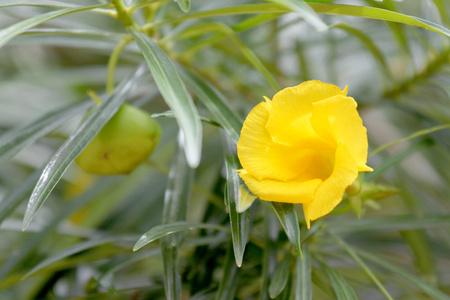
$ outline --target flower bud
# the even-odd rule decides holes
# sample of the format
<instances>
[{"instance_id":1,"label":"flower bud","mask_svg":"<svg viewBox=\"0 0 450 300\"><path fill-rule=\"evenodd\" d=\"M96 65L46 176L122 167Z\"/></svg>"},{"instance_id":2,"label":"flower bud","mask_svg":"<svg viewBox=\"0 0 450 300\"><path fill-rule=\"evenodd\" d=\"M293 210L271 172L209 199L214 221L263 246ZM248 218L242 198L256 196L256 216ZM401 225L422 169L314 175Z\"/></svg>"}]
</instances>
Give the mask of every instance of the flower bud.
<instances>
[{"instance_id":1,"label":"flower bud","mask_svg":"<svg viewBox=\"0 0 450 300\"><path fill-rule=\"evenodd\" d=\"M88 173L104 175L129 174L150 155L158 143L160 138L161 130L159 125L149 114L142 110L127 104L123 104L116 113L105 125L78 157L76 161L79 167Z\"/></svg>"}]
</instances>

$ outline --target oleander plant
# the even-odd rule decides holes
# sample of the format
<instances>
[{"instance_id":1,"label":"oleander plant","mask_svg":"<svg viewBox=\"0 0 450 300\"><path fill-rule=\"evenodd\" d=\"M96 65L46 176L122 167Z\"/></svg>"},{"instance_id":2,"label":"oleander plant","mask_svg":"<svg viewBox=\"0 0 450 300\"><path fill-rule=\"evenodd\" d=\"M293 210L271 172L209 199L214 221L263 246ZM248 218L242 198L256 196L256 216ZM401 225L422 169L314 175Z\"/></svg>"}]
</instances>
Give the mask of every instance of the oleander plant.
<instances>
[{"instance_id":1,"label":"oleander plant","mask_svg":"<svg viewBox=\"0 0 450 300\"><path fill-rule=\"evenodd\" d=\"M77 299L193 299L379 300L383 299L450 300L450 2L446 0L100 0L0 0L0 300Z\"/></svg>"}]
</instances>

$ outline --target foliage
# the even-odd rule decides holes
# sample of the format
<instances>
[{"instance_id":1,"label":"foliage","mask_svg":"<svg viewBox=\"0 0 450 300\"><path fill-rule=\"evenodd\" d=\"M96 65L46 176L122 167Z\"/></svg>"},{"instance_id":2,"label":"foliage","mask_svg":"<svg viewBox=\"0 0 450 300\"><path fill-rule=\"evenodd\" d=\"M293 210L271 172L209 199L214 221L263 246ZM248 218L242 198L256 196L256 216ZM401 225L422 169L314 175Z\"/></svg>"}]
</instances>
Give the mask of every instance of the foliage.
<instances>
[{"instance_id":1,"label":"foliage","mask_svg":"<svg viewBox=\"0 0 450 300\"><path fill-rule=\"evenodd\" d=\"M115 0L0 0L0 280L0 299L390 299L449 299L450 187L450 61L449 22L450 2L441 0L369 1L263 1ZM355 98L369 137L369 164L375 171L360 177L331 215L313 222L307 230L300 205L267 203L257 200L246 212L238 213L240 198L250 197L240 185L235 149L244 116L266 96L271 98L279 89L315 78L349 90L348 95ZM146 162L128 176L95 176L85 173L72 163L124 102L151 113L162 127L160 143ZM83 116L99 98L101 102L87 118Z\"/></svg>"}]
</instances>

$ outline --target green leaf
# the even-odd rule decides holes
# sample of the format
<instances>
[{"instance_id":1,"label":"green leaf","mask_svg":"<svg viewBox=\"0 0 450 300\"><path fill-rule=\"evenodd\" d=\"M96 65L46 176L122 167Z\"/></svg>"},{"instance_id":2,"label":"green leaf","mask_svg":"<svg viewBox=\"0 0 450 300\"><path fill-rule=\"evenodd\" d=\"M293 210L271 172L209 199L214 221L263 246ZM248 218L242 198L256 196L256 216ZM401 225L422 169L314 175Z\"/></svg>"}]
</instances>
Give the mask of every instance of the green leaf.
<instances>
[{"instance_id":1,"label":"green leaf","mask_svg":"<svg viewBox=\"0 0 450 300\"><path fill-rule=\"evenodd\" d=\"M225 98L219 91L205 81L200 77L184 69L183 69L181 74L188 86L192 91L202 102L225 130L236 145L239 140L241 127L243 123L241 119L230 107L227 100Z\"/></svg>"},{"instance_id":2,"label":"green leaf","mask_svg":"<svg viewBox=\"0 0 450 300\"><path fill-rule=\"evenodd\" d=\"M434 3L438 9L441 15L443 21L448 25L450 25L450 21L448 13L446 6L444 2L444 0L433 0Z\"/></svg>"},{"instance_id":3,"label":"green leaf","mask_svg":"<svg viewBox=\"0 0 450 300\"><path fill-rule=\"evenodd\" d=\"M404 271L398 267L388 261L384 259L381 259L365 251L359 250L358 249L357 253L366 259L388 270L401 276L422 290L427 294L434 300L449 300L450 298L449 296L444 294L443 292L428 284L422 280L413 275L409 273Z\"/></svg>"},{"instance_id":4,"label":"green leaf","mask_svg":"<svg viewBox=\"0 0 450 300\"><path fill-rule=\"evenodd\" d=\"M196 223L181 221L177 222L155 226L139 238L139 239L133 247L133 251L137 251L144 246L158 239L173 233L175 233L186 230L201 229L210 229L227 231L228 229L225 227L213 224L203 223Z\"/></svg>"},{"instance_id":5,"label":"green leaf","mask_svg":"<svg viewBox=\"0 0 450 300\"><path fill-rule=\"evenodd\" d=\"M279 295L280 295L286 286L289 277L290 271L291 255L287 254L283 261L277 265L277 266L270 282L269 287L269 295L271 299L273 299Z\"/></svg>"},{"instance_id":6,"label":"green leaf","mask_svg":"<svg viewBox=\"0 0 450 300\"><path fill-rule=\"evenodd\" d=\"M8 160L21 150L41 137L49 133L75 116L85 111L94 105L93 100L88 100L83 102L74 104L46 114L34 121L20 128L12 130L3 134L0 138L0 164Z\"/></svg>"},{"instance_id":7,"label":"green leaf","mask_svg":"<svg viewBox=\"0 0 450 300\"><path fill-rule=\"evenodd\" d=\"M450 37L450 30L436 23L416 17L378 8L363 6L358 6L338 4L312 3L308 5L317 13L336 15L354 16L393 22L419 27L439 33ZM223 8L195 13L179 18L160 22L152 24L151 28L162 26L171 23L183 21L188 19L199 18L206 18L229 15L250 14L273 13L287 13L293 11L279 4L255 4L253 5L246 5Z\"/></svg>"},{"instance_id":8,"label":"green leaf","mask_svg":"<svg viewBox=\"0 0 450 300\"><path fill-rule=\"evenodd\" d=\"M318 260L322 268L326 273L331 282L331 283L336 294L337 300L356 300L358 299L354 290L342 276L342 275L329 266L322 260Z\"/></svg>"},{"instance_id":9,"label":"green leaf","mask_svg":"<svg viewBox=\"0 0 450 300\"><path fill-rule=\"evenodd\" d=\"M66 170L75 159L83 150L114 114L126 98L134 85L143 74L145 69L142 65L131 75L124 79L111 96L91 114L57 151L46 165L40 178L33 191L26 210L23 225L24 230L27 228L37 211L42 205L61 178Z\"/></svg>"},{"instance_id":10,"label":"green leaf","mask_svg":"<svg viewBox=\"0 0 450 300\"><path fill-rule=\"evenodd\" d=\"M194 175L194 171L187 163L186 157L182 155L185 136L182 131L179 131L178 138L178 145L173 155L171 167L169 173L168 181L165 194L164 202L164 206L162 218L162 224L168 224L180 221L186 221L187 205L190 196ZM178 242L173 238L172 245L178 244Z\"/></svg>"},{"instance_id":11,"label":"green leaf","mask_svg":"<svg viewBox=\"0 0 450 300\"><path fill-rule=\"evenodd\" d=\"M371 38L361 30L360 30L355 27L345 24L337 24L332 27L338 28L359 39L366 48L372 55L376 60L381 69L382 73L384 77L389 83L394 81L394 80L384 56L380 50Z\"/></svg>"},{"instance_id":12,"label":"green leaf","mask_svg":"<svg viewBox=\"0 0 450 300\"><path fill-rule=\"evenodd\" d=\"M224 266L224 270L222 278L219 284L219 287L215 299L218 300L222 300L235 299L235 295L238 283L239 283L239 270L237 266L233 262L233 252L230 245L227 251L226 260Z\"/></svg>"},{"instance_id":13,"label":"green leaf","mask_svg":"<svg viewBox=\"0 0 450 300\"><path fill-rule=\"evenodd\" d=\"M434 261L434 256L431 248L428 239L424 230L408 230L406 231L401 231L400 234L409 245L413 251L415 264L422 278L432 285L436 285L438 276L437 275L436 265Z\"/></svg>"},{"instance_id":14,"label":"green leaf","mask_svg":"<svg viewBox=\"0 0 450 300\"><path fill-rule=\"evenodd\" d=\"M23 278L24 279L44 268L59 260L66 258L74 254L79 253L88 249L94 248L102 245L111 243L115 242L132 241L136 239L136 236L126 235L121 236L104 237L86 241L78 243L78 244L53 255L50 257L44 260L31 269Z\"/></svg>"},{"instance_id":15,"label":"green leaf","mask_svg":"<svg viewBox=\"0 0 450 300\"><path fill-rule=\"evenodd\" d=\"M387 21L395 22L427 29L450 37L450 30L440 25L427 20L383 9L371 7L336 4L328 4L310 3L310 6L318 13L322 13L336 15L341 15L361 17Z\"/></svg>"},{"instance_id":16,"label":"green leaf","mask_svg":"<svg viewBox=\"0 0 450 300\"><path fill-rule=\"evenodd\" d=\"M236 171L239 167L239 163L235 154L235 144L226 136L224 136L224 150L227 179L227 184L226 203L228 203L231 229L232 240L236 264L239 268L241 266L246 245L248 239L249 223L249 209L241 213L236 212L239 205L241 195L239 175Z\"/></svg>"},{"instance_id":17,"label":"green leaf","mask_svg":"<svg viewBox=\"0 0 450 300\"><path fill-rule=\"evenodd\" d=\"M117 264L113 264L96 277L96 279L102 286L106 288L112 292L115 288L109 283L109 279L113 278L115 273L122 269L142 260L161 254L159 248L154 248L156 249L151 249L146 251L142 251L138 253L134 253L123 260Z\"/></svg>"},{"instance_id":18,"label":"green leaf","mask_svg":"<svg viewBox=\"0 0 450 300\"><path fill-rule=\"evenodd\" d=\"M76 7L80 5L78 5L69 3L61 1L51 0L38 0L40 1L32 0L0 0L0 8L2 7L17 6L32 6L53 7L63 8Z\"/></svg>"},{"instance_id":19,"label":"green leaf","mask_svg":"<svg viewBox=\"0 0 450 300\"><path fill-rule=\"evenodd\" d=\"M275 91L279 91L281 88L269 70L265 66L255 53L240 40L232 29L226 25L218 22L210 22L207 26L201 25L192 27L181 33L176 37L189 37L208 33L212 32L216 32L221 33L228 37L238 48L254 68L258 70L265 79L272 87Z\"/></svg>"},{"instance_id":20,"label":"green leaf","mask_svg":"<svg viewBox=\"0 0 450 300\"><path fill-rule=\"evenodd\" d=\"M294 247L297 253L297 255L302 256L300 241L300 231L299 224L296 212L293 204L289 203L274 202L270 202L262 201L265 203L274 211L282 226L288 238Z\"/></svg>"},{"instance_id":21,"label":"green leaf","mask_svg":"<svg viewBox=\"0 0 450 300\"><path fill-rule=\"evenodd\" d=\"M183 153L184 135L180 129L178 136L178 144L173 155L172 164L169 173L168 181L164 199L164 205L162 219L162 224L168 224L179 221L183 221L186 219L187 207L194 175L194 170L189 167L186 157ZM163 259L164 277L164 286L167 299L179 299L181 294L181 279L177 268L178 248L182 236L178 234L163 237L161 241L161 251Z\"/></svg>"},{"instance_id":22,"label":"green leaf","mask_svg":"<svg viewBox=\"0 0 450 300\"><path fill-rule=\"evenodd\" d=\"M42 172L42 169L38 169L28 176L25 180L21 182L19 186L12 189L4 196L0 202L0 224L12 213L13 213L16 208L24 201L26 197L28 197L39 178Z\"/></svg>"},{"instance_id":23,"label":"green leaf","mask_svg":"<svg viewBox=\"0 0 450 300\"><path fill-rule=\"evenodd\" d=\"M111 50L117 45L116 41L109 38L103 38L99 36L95 37L84 36L80 34L79 36L70 35L56 35L34 34L28 34L24 33L23 35L17 37L10 41L8 45L26 47L32 45L46 46L70 48L71 49L93 49L102 53L110 55ZM141 58L139 54L127 55L127 58L138 63L139 63Z\"/></svg>"},{"instance_id":24,"label":"green leaf","mask_svg":"<svg viewBox=\"0 0 450 300\"><path fill-rule=\"evenodd\" d=\"M365 272L368 276L377 286L386 298L390 300L393 300L392 296L389 293L375 275L372 271L361 259L351 247L343 240L336 235L335 234L331 234L331 235L338 244L351 256L354 260Z\"/></svg>"},{"instance_id":25,"label":"green leaf","mask_svg":"<svg viewBox=\"0 0 450 300\"><path fill-rule=\"evenodd\" d=\"M89 190L67 204L53 214L47 225L38 233L29 237L21 247L18 252L10 256L7 261L2 264L0 268L0 282L15 268L18 266L27 264L32 256L34 249L51 233L55 231L55 229L62 220L66 219L69 215L83 207L93 200L102 192L107 189L111 189L111 187L118 184L117 178L112 177L108 177L101 180Z\"/></svg>"},{"instance_id":26,"label":"green leaf","mask_svg":"<svg viewBox=\"0 0 450 300\"><path fill-rule=\"evenodd\" d=\"M263 212L263 225L264 243L262 249L263 250L262 261L261 282L259 290L260 290L258 299L265 300L269 299L268 287L270 280L276 261L276 252L273 248L277 245L276 241L279 230L279 223L276 219L275 215L269 210L265 209Z\"/></svg>"},{"instance_id":27,"label":"green leaf","mask_svg":"<svg viewBox=\"0 0 450 300\"><path fill-rule=\"evenodd\" d=\"M184 146L188 163L192 168L196 168L199 164L201 155L202 129L201 122L196 109L190 96L184 84L172 64L170 60L160 47L149 38L134 28L130 28L129 30L136 42L147 62L149 68L158 87L158 88L168 105L175 114L177 121L185 136L184 141Z\"/></svg>"},{"instance_id":28,"label":"green leaf","mask_svg":"<svg viewBox=\"0 0 450 300\"><path fill-rule=\"evenodd\" d=\"M152 114L151 117L154 118L165 117L172 118L176 118L176 117L173 111L164 111L166 112ZM206 118L202 116L199 116L201 121L208 124L218 127L222 127L220 124L213 120Z\"/></svg>"},{"instance_id":29,"label":"green leaf","mask_svg":"<svg viewBox=\"0 0 450 300\"><path fill-rule=\"evenodd\" d=\"M11 39L27 30L47 21L66 15L82 11L91 10L93 9L108 6L105 4L98 5L83 7L71 8L63 9L42 14L25 20L12 25L4 29L0 30L0 47L6 44Z\"/></svg>"},{"instance_id":30,"label":"green leaf","mask_svg":"<svg viewBox=\"0 0 450 300\"><path fill-rule=\"evenodd\" d=\"M311 277L311 260L309 248L308 244L303 244L303 258L296 256L296 264L295 287L295 300L313 300L313 293Z\"/></svg>"},{"instance_id":31,"label":"green leaf","mask_svg":"<svg viewBox=\"0 0 450 300\"><path fill-rule=\"evenodd\" d=\"M184 13L188 13L190 9L190 4L191 6L190 0L175 0L180 8Z\"/></svg>"},{"instance_id":32,"label":"green leaf","mask_svg":"<svg viewBox=\"0 0 450 300\"><path fill-rule=\"evenodd\" d=\"M341 233L339 232L377 231L399 231L404 230L427 229L450 226L450 218L446 215L427 215L423 216L405 215L396 216L373 218L366 218L362 220L329 221L327 222L327 226L332 232Z\"/></svg>"},{"instance_id":33,"label":"green leaf","mask_svg":"<svg viewBox=\"0 0 450 300\"><path fill-rule=\"evenodd\" d=\"M260 14L247 19L231 27L232 31L236 34L249 29L254 28L261 24L278 18L281 14L264 13L266 14ZM209 46L227 37L227 33L221 32L211 37L207 37L188 47L185 51L185 55L191 55L194 53L207 46ZM168 38L168 39L175 38L179 37L176 35Z\"/></svg>"},{"instance_id":34,"label":"green leaf","mask_svg":"<svg viewBox=\"0 0 450 300\"><path fill-rule=\"evenodd\" d=\"M412 145L401 152L394 155L386 159L379 165L375 168L373 172L367 173L365 175L365 180L369 182L374 180L374 179L382 174L387 170L391 168L399 163L414 153L424 149L425 147L429 147L430 143L426 142L420 142Z\"/></svg>"},{"instance_id":35,"label":"green leaf","mask_svg":"<svg viewBox=\"0 0 450 300\"><path fill-rule=\"evenodd\" d=\"M22 34L23 36L30 35L67 35L83 37L107 38L122 39L126 37L126 34L115 32L103 30L80 29L76 28L77 29L67 28L62 29L60 28L34 28L26 31Z\"/></svg>"},{"instance_id":36,"label":"green leaf","mask_svg":"<svg viewBox=\"0 0 450 300\"><path fill-rule=\"evenodd\" d=\"M309 5L302 0L272 0L272 2L278 3L286 7L292 11L297 13L301 17L318 31L325 31L328 27L319 17Z\"/></svg>"}]
</instances>

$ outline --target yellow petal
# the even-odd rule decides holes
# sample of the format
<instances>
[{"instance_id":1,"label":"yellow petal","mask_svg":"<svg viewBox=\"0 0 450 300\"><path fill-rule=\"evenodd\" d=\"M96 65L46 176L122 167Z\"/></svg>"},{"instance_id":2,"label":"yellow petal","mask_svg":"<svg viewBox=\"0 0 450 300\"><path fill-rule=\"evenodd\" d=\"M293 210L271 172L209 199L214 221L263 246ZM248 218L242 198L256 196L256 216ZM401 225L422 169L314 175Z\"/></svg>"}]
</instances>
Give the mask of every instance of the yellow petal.
<instances>
[{"instance_id":1,"label":"yellow petal","mask_svg":"<svg viewBox=\"0 0 450 300\"><path fill-rule=\"evenodd\" d=\"M372 169L366 166L368 145L367 136L367 131L363 124L361 119L356 109L357 104L353 98L338 95L321 101L315 102L312 106L312 111L311 124L317 134L326 140L333 139L338 143L346 146L350 154L357 163L359 171L371 171Z\"/></svg>"},{"instance_id":2,"label":"yellow petal","mask_svg":"<svg viewBox=\"0 0 450 300\"><path fill-rule=\"evenodd\" d=\"M312 201L315 192L317 188L322 182L320 179L316 179L304 181L296 180L285 182L269 179L258 180L245 170L241 169L239 172L240 177L243 179L250 191L256 195L262 200L278 202L295 203L307 203Z\"/></svg>"},{"instance_id":3,"label":"yellow petal","mask_svg":"<svg viewBox=\"0 0 450 300\"><path fill-rule=\"evenodd\" d=\"M241 136L237 146L238 155L243 168L259 180L270 178L274 178L281 181L291 180L297 178L309 165L315 153L310 149L293 149L287 146L274 143L270 135L265 127L270 111L270 102L262 102L255 107L248 115L241 131Z\"/></svg>"},{"instance_id":4,"label":"yellow petal","mask_svg":"<svg viewBox=\"0 0 450 300\"><path fill-rule=\"evenodd\" d=\"M239 200L236 207L236 211L239 213L242 213L248 209L257 198L255 195L253 195L246 190L243 186L244 185L240 185L240 195Z\"/></svg>"},{"instance_id":5,"label":"yellow petal","mask_svg":"<svg viewBox=\"0 0 450 300\"><path fill-rule=\"evenodd\" d=\"M334 169L330 177L323 182L317 189L314 196L314 200L312 202L303 204L304 213L308 228L310 227L310 221L314 220L327 214L337 206L341 201L346 188L356 180L358 173L357 164L350 154L346 146L340 144L336 151Z\"/></svg>"},{"instance_id":6,"label":"yellow petal","mask_svg":"<svg viewBox=\"0 0 450 300\"><path fill-rule=\"evenodd\" d=\"M318 101L337 95L345 95L347 90L341 91L337 86L314 80L315 81L307 81L297 86L283 89L274 96L272 103L272 107L266 128L270 133L274 141L286 145L308 145L308 147L318 149L329 149L328 144L335 146L334 140L327 140L319 138L311 125L310 120L312 109L312 104Z\"/></svg>"}]
</instances>

